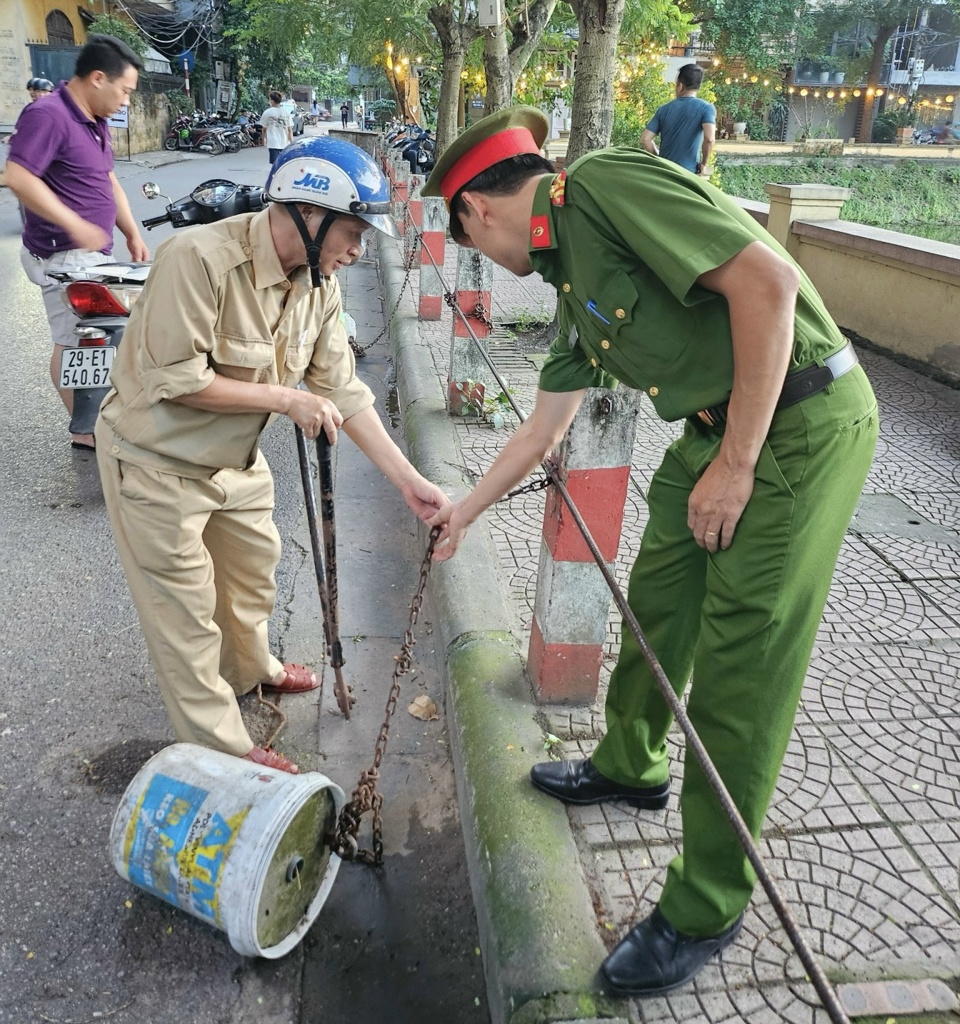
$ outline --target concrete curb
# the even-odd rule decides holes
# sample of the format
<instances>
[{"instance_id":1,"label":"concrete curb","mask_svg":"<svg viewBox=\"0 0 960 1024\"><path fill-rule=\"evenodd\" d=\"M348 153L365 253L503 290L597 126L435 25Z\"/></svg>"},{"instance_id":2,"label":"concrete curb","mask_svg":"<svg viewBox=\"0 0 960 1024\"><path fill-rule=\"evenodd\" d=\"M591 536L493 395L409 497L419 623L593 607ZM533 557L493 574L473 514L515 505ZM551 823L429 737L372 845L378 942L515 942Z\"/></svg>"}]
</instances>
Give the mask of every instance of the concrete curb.
<instances>
[{"instance_id":1,"label":"concrete curb","mask_svg":"<svg viewBox=\"0 0 960 1024\"><path fill-rule=\"evenodd\" d=\"M597 994L596 971L606 952L597 931L596 915L566 813L560 804L537 796L527 780L530 767L543 757L543 733L519 646L515 605L499 573L499 558L488 530L482 521L473 527L454 560L435 566L429 579L450 702L450 724L459 802L482 947L491 1017L495 1024L539 1024L622 1018L622 1005ZM400 247L380 235L380 275L386 310L397 309L389 326L396 366L409 458L422 474L450 492L461 493L466 485L455 429L444 408L443 392L430 351L422 344L412 296L401 296L405 274Z\"/></svg>"}]
</instances>

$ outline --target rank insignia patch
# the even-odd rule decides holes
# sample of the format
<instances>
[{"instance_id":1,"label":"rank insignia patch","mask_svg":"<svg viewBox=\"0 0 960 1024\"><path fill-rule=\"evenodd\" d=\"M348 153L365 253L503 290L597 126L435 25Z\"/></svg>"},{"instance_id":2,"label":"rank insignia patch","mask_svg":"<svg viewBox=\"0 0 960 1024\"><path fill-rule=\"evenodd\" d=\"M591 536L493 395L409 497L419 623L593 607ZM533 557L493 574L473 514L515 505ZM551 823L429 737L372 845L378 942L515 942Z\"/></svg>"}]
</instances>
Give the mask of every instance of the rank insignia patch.
<instances>
[{"instance_id":1,"label":"rank insignia patch","mask_svg":"<svg viewBox=\"0 0 960 1024\"><path fill-rule=\"evenodd\" d=\"M551 183L549 190L549 195L552 206L561 207L565 204L565 193L566 171L562 170L556 175Z\"/></svg>"},{"instance_id":2,"label":"rank insignia patch","mask_svg":"<svg viewBox=\"0 0 960 1024\"><path fill-rule=\"evenodd\" d=\"M531 248L545 248L550 247L551 243L550 227L549 218L545 215L531 216L530 223L530 242Z\"/></svg>"}]
</instances>

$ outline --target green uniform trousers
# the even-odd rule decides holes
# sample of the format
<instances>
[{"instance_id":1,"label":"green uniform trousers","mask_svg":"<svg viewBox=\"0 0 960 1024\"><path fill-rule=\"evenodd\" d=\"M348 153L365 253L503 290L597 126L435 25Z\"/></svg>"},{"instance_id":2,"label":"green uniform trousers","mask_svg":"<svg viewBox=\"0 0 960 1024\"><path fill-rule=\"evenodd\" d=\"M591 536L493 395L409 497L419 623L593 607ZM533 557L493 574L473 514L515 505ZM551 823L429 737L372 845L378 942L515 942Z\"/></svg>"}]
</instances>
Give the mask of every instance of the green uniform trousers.
<instances>
[{"instance_id":1,"label":"green uniform trousers","mask_svg":"<svg viewBox=\"0 0 960 1024\"><path fill-rule=\"evenodd\" d=\"M872 460L878 431L877 402L859 365L818 394L776 413L757 465L755 488L728 549L712 554L697 546L687 525L688 495L719 449L720 435L697 420L688 421L683 436L670 447L649 488L649 521L630 580L628 601L678 695L692 676L688 715L753 836L758 836L781 767L839 549ZM732 923L748 903L757 878L694 757L686 754L681 799L683 850L669 865L659 909L679 931L694 935L714 935ZM606 777L634 787L661 784L669 777L666 738L673 719L630 632L624 628L619 659L611 679L606 705L607 733L590 760Z\"/></svg>"},{"instance_id":2,"label":"green uniform trousers","mask_svg":"<svg viewBox=\"0 0 960 1024\"><path fill-rule=\"evenodd\" d=\"M99 422L97 453L104 496L119 554L155 670L158 685L178 739L243 756L254 746L240 714L236 696L279 676L284 666L268 651L268 625L276 595L274 574L282 548L273 519L274 481L261 453L250 470L221 470L208 479L185 478L117 460L111 452L111 436Z\"/></svg>"}]
</instances>

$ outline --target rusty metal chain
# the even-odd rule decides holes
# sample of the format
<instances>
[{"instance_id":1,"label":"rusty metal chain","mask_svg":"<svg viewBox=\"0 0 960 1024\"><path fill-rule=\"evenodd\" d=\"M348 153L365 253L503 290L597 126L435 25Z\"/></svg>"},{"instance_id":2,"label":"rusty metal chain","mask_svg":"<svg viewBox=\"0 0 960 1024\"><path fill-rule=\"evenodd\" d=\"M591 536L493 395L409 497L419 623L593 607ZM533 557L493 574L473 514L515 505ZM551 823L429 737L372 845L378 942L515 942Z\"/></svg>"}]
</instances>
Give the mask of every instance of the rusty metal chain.
<instances>
[{"instance_id":1,"label":"rusty metal chain","mask_svg":"<svg viewBox=\"0 0 960 1024\"><path fill-rule=\"evenodd\" d=\"M474 309L470 315L482 323L488 328L492 329L494 325L480 297L483 293L482 285L483 277L483 269L482 256L479 249L474 249L475 264L478 293L478 300Z\"/></svg>"},{"instance_id":2,"label":"rusty metal chain","mask_svg":"<svg viewBox=\"0 0 960 1024\"><path fill-rule=\"evenodd\" d=\"M348 339L349 346L357 359L364 358L368 350L378 343L385 337L401 303L404 294L409 284L411 275L417 263L415 258L422 240L420 232L414 230L414 241L409 253L405 257L405 275L393 309L389 316L385 319L383 328L374 340L364 345L358 344L355 339ZM403 201L406 220L409 216L409 201Z\"/></svg>"},{"instance_id":3,"label":"rusty metal chain","mask_svg":"<svg viewBox=\"0 0 960 1024\"><path fill-rule=\"evenodd\" d=\"M509 492L496 503L507 501L515 497L528 493L536 492L544 489L550 485L552 481L549 476L544 476L521 486Z\"/></svg>"},{"instance_id":4,"label":"rusty metal chain","mask_svg":"<svg viewBox=\"0 0 960 1024\"><path fill-rule=\"evenodd\" d=\"M382 864L383 852L381 806L384 798L377 788L380 766L389 740L390 724L400 696L401 678L409 672L412 666L415 641L413 632L419 616L431 567L434 548L441 531L441 527L434 527L431 531L428 544L420 566L418 586L411 600L408 624L399 653L395 658L392 682L386 705L385 716L376 741L371 767L363 770L350 800L341 811L332 845L335 852L344 860L357 860L375 866ZM372 850L359 849L357 836L363 815L372 810Z\"/></svg>"}]
</instances>

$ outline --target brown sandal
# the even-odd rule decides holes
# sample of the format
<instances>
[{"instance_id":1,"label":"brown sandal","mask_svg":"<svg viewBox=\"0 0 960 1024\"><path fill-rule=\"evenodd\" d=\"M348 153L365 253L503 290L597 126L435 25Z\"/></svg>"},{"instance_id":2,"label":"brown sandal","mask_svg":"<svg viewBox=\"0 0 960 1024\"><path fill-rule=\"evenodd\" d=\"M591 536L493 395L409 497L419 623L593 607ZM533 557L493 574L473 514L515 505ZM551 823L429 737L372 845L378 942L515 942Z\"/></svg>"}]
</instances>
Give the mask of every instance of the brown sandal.
<instances>
[{"instance_id":1,"label":"brown sandal","mask_svg":"<svg viewBox=\"0 0 960 1024\"><path fill-rule=\"evenodd\" d=\"M298 693L311 691L319 687L320 683L318 676L312 669L300 664L287 663L283 665L285 675L281 680L262 683L262 689L283 693Z\"/></svg>"},{"instance_id":2,"label":"brown sandal","mask_svg":"<svg viewBox=\"0 0 960 1024\"><path fill-rule=\"evenodd\" d=\"M260 765L293 774L299 774L299 766L277 751L254 746L244 757Z\"/></svg>"}]
</instances>

